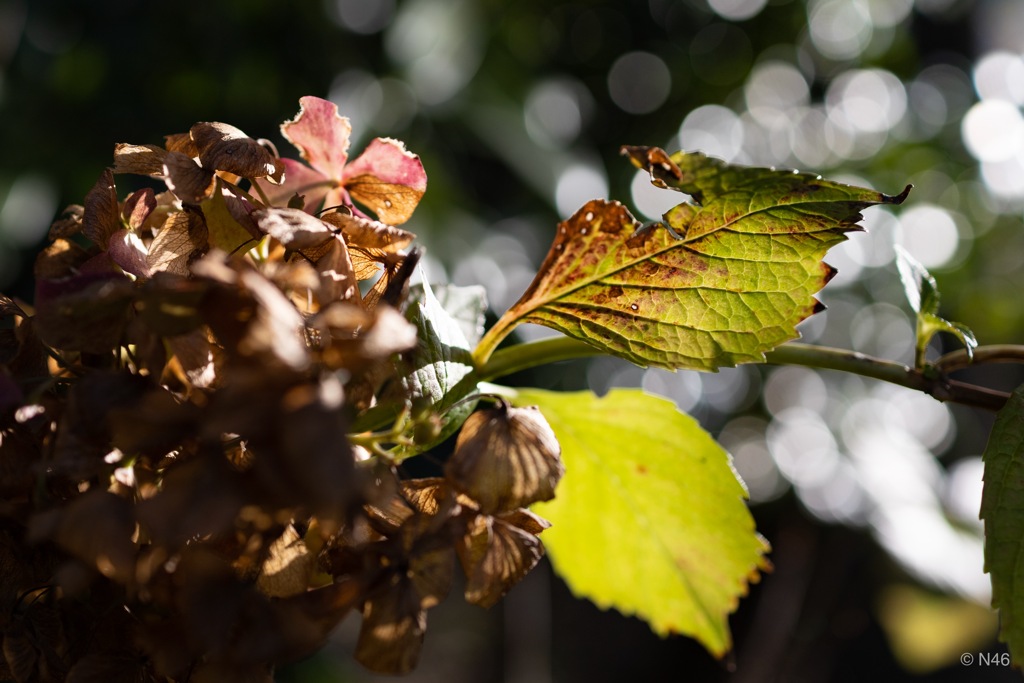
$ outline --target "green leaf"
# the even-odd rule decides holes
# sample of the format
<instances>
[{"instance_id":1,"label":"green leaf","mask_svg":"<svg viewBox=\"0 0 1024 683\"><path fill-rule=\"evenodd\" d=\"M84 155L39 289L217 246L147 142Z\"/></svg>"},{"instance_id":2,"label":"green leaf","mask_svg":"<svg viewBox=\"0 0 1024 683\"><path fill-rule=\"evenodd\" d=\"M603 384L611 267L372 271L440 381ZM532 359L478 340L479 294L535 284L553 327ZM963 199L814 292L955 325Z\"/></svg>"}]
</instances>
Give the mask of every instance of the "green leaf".
<instances>
[{"instance_id":1,"label":"green leaf","mask_svg":"<svg viewBox=\"0 0 1024 683\"><path fill-rule=\"evenodd\" d=\"M452 408L456 403L477 391L477 381L470 348L462 323L448 312L435 295L425 280L421 285L411 286L406 316L417 328L418 346L404 357L409 369L400 382L404 399L429 398L433 411L442 416L442 428L438 438L431 442L410 447L399 447L395 454L395 458L402 459L427 450L452 434L473 410L476 402L468 401ZM445 292L445 298L459 302L459 309L483 309L482 300L474 304L472 299L483 296L483 288L466 288L466 292Z\"/></svg>"},{"instance_id":2,"label":"green leaf","mask_svg":"<svg viewBox=\"0 0 1024 683\"><path fill-rule=\"evenodd\" d=\"M594 199L561 225L548 255L529 289L487 334L473 354L482 364L513 327L524 322L540 323L638 364L704 370L764 360L764 352L798 336L795 325L822 307L814 297L835 272L821 260L825 252L857 227L861 209L878 203L901 203L906 195L893 196L827 181L813 175L729 165L697 153L669 156L657 148L626 148L637 163L651 171L654 184L689 193L697 203L679 205L664 215L664 223L642 227L622 204Z\"/></svg>"},{"instance_id":3,"label":"green leaf","mask_svg":"<svg viewBox=\"0 0 1024 683\"><path fill-rule=\"evenodd\" d=\"M459 324L466 339L470 346L477 344L482 337L487 307L486 289L479 285L467 286L443 285L434 285L433 291L442 308Z\"/></svg>"},{"instance_id":4,"label":"green leaf","mask_svg":"<svg viewBox=\"0 0 1024 683\"><path fill-rule=\"evenodd\" d=\"M517 388L514 404L538 406L559 439L566 471L552 502L535 505L534 510L554 524L542 537L555 568L576 595L591 599L596 605L643 618L658 635L683 634L696 638L715 656L722 657L731 647L727 618L768 563L763 556L769 545L757 533L745 502L746 492L731 466L728 454L692 419L667 400L635 390L612 390L602 399L589 392L566 393Z\"/></svg>"},{"instance_id":5,"label":"green leaf","mask_svg":"<svg viewBox=\"0 0 1024 683\"><path fill-rule=\"evenodd\" d=\"M927 269L904 248L897 244L895 249L897 266L909 303L916 314L916 338L915 367L922 368L925 364L925 354L931 338L940 331L954 335L964 346L969 358L973 356L973 352L978 343L972 330L961 323L948 321L938 315L940 302L940 295L937 282Z\"/></svg>"},{"instance_id":6,"label":"green leaf","mask_svg":"<svg viewBox=\"0 0 1024 683\"><path fill-rule=\"evenodd\" d=\"M1011 396L1004 408L999 411L983 456L984 466L984 483L980 517L984 520L985 540L985 571L990 574L992 585L992 606L1000 611L1000 639L1008 644L1015 665L1024 664L1024 562L1020 561L1024 553L1024 386L1020 386Z\"/></svg>"}]
</instances>

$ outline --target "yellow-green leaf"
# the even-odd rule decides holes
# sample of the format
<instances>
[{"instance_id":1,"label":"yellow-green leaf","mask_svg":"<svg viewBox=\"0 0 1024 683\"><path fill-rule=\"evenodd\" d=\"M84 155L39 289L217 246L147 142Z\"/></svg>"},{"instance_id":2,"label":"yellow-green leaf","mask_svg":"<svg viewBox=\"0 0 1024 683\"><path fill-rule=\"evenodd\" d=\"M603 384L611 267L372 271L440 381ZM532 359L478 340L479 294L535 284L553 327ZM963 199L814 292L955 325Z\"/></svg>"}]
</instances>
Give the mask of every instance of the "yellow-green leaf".
<instances>
[{"instance_id":1,"label":"yellow-green leaf","mask_svg":"<svg viewBox=\"0 0 1024 683\"><path fill-rule=\"evenodd\" d=\"M656 148L626 148L636 163L651 172L653 184L688 193L694 201L669 210L661 223L643 227L621 203L593 199L559 227L553 244L532 285L492 328L473 353L479 363L484 362L503 337L520 322L532 322L550 327L640 365L710 370L745 362L763 362L765 352L797 336L796 325L822 307L814 296L835 272L821 260L828 248L845 239L845 233L857 228L861 210L874 204L903 202L907 191L897 197L823 180L816 176L770 169L733 166L697 153L669 155Z\"/></svg>"},{"instance_id":2,"label":"yellow-green leaf","mask_svg":"<svg viewBox=\"0 0 1024 683\"><path fill-rule=\"evenodd\" d=\"M534 506L535 511L553 523L542 538L556 570L576 595L586 597L601 607L640 617L659 635L682 634L698 639L714 656L723 656L732 647L727 618L768 563L764 556L769 546L754 530L754 522L745 503L746 492L731 466L728 454L692 419L666 400L637 390L614 390L601 399L590 392L566 393L517 388L514 404L538 406L559 439L566 470L553 501Z\"/></svg>"},{"instance_id":3,"label":"yellow-green leaf","mask_svg":"<svg viewBox=\"0 0 1024 683\"><path fill-rule=\"evenodd\" d=\"M222 184L218 181L214 191L201 205L209 233L209 240L210 246L232 253L241 246L249 242L255 243L254 238L231 214L222 191Z\"/></svg>"}]
</instances>

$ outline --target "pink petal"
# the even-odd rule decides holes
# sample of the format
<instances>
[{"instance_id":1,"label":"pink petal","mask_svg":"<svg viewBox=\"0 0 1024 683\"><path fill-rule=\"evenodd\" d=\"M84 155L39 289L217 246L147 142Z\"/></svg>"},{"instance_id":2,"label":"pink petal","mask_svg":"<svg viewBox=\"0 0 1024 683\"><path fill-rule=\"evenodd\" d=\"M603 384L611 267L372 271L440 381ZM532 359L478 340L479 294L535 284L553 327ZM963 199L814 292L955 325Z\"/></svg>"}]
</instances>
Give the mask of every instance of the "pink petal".
<instances>
[{"instance_id":1,"label":"pink petal","mask_svg":"<svg viewBox=\"0 0 1024 683\"><path fill-rule=\"evenodd\" d=\"M374 176L382 183L402 185L421 192L426 191L427 177L419 156L406 150L404 144L400 141L388 138L375 138L359 156L344 169L343 180L366 174Z\"/></svg>"},{"instance_id":2,"label":"pink petal","mask_svg":"<svg viewBox=\"0 0 1024 683\"><path fill-rule=\"evenodd\" d=\"M349 120L339 115L337 105L332 102L311 96L300 97L301 109L295 119L285 122L281 127L281 132L300 152L302 157L315 169L328 178L341 179L347 156L351 127Z\"/></svg>"},{"instance_id":3,"label":"pink petal","mask_svg":"<svg viewBox=\"0 0 1024 683\"><path fill-rule=\"evenodd\" d=\"M363 153L345 168L344 179L345 187L352 199L374 212L380 221L390 224L400 224L409 219L419 202L426 188L426 174L418 156L405 150L404 145L397 140L377 138L373 140Z\"/></svg>"}]
</instances>

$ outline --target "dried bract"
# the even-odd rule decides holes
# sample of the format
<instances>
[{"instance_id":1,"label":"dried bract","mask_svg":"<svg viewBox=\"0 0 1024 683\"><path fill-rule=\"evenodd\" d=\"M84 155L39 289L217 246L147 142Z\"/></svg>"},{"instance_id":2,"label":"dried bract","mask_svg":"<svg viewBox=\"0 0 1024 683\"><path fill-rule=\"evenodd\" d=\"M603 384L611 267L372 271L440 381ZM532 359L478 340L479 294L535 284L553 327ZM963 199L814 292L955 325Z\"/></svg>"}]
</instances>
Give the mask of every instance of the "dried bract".
<instances>
[{"instance_id":1,"label":"dried bract","mask_svg":"<svg viewBox=\"0 0 1024 683\"><path fill-rule=\"evenodd\" d=\"M458 437L454 452L446 464L445 475L454 487L477 502L481 510L487 513L506 512L554 497L556 485L564 473L558 441L543 415L535 408L516 408L503 403L499 408L476 411L466 420Z\"/></svg>"}]
</instances>

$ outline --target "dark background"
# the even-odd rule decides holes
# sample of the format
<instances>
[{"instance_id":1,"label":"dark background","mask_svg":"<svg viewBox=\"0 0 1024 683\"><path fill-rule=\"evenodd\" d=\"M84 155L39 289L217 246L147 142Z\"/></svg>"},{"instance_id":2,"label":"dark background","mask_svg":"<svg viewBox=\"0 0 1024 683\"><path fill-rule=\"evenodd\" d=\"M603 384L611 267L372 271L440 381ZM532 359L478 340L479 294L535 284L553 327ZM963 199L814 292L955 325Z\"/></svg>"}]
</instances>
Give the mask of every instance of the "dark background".
<instances>
[{"instance_id":1,"label":"dark background","mask_svg":"<svg viewBox=\"0 0 1024 683\"><path fill-rule=\"evenodd\" d=\"M568 2L557 0L386 0L189 2L0 0L0 289L31 300L31 262L53 217L67 204L81 202L118 142L155 143L204 119L223 121L276 142L283 155L295 156L277 129L307 94L333 98L354 123L353 154L375 135L397 137L423 158L430 186L409 227L427 247L427 278L486 285L496 314L516 299L542 259L555 225L590 196L604 195L632 205L635 170L617 154L621 143L678 147L688 113L710 104L730 109L746 128L736 162L802 167L897 193L909 181L918 186L903 210L927 205L947 212L960 232L955 254L933 268L943 290L944 315L971 324L984 344L1020 340L1021 195L993 193L964 142L962 119L981 98L971 79L978 61L997 50L1020 57L1024 22L1015 2L946 0L836 2L667 0ZM860 474L852 478L865 502L850 512L786 467L771 435L782 429L808 379L757 368L705 377L653 374L605 360L600 364L567 363L507 380L564 389L625 384L663 390L735 449L760 452L765 468L738 458L740 473L749 476L759 530L772 542L775 570L742 602L733 620L735 653L719 663L686 638L656 639L642 622L599 610L571 595L544 564L489 613L465 605L455 595L432 613L423 660L411 681L715 681L1012 680L1018 676L1004 667L978 665L977 653L1000 653L980 571L965 579L944 573L962 551L944 536L921 537L931 554L900 553L880 520L901 519ZM851 74L869 72L901 84L907 106L896 122L832 147L800 128L767 129L751 111L750 83L760 64L787 63L805 77L806 100L778 106L835 118L825 104ZM906 359L911 326L890 255L866 260L840 254L834 262L851 277L825 290L830 312L805 330L809 339ZM929 509L979 551L979 526L956 506L979 490L980 482L963 474L982 450L991 415L958 408L935 415L946 436L936 440L904 430L936 458L938 479L926 480L939 503ZM346 621L323 653L280 671L280 681L376 681L349 658L358 624ZM881 402L904 399L825 374L820 381L828 401ZM837 410L821 410L821 424L835 433L835 456L856 469L855 446ZM910 230L893 211L877 233L890 243ZM1010 389L1021 377L1003 369L980 379ZM636 73L615 71L620 57L642 52ZM708 109L712 138L726 114ZM842 31L861 26L851 48ZM975 653L973 667L958 663L963 652ZM935 91L944 97L941 108L929 109ZM842 20L852 6L862 24ZM914 476L894 466L892 478Z\"/></svg>"}]
</instances>

